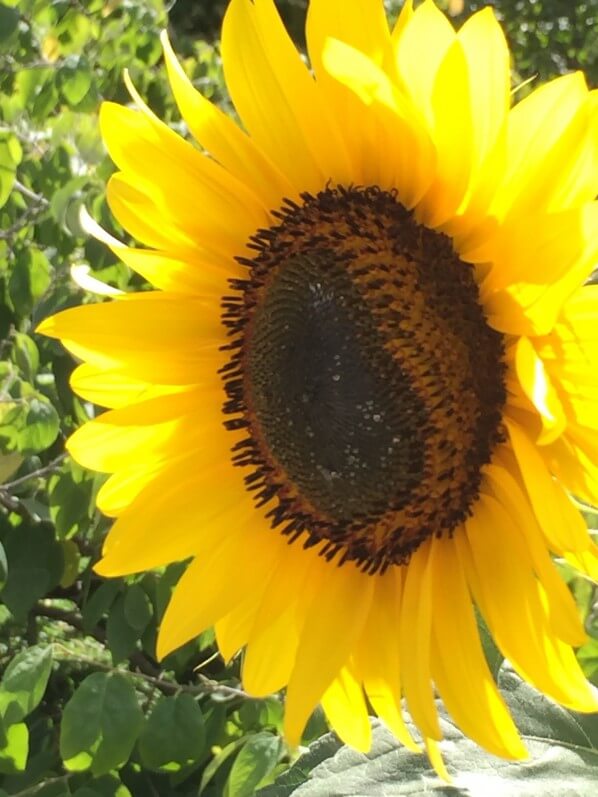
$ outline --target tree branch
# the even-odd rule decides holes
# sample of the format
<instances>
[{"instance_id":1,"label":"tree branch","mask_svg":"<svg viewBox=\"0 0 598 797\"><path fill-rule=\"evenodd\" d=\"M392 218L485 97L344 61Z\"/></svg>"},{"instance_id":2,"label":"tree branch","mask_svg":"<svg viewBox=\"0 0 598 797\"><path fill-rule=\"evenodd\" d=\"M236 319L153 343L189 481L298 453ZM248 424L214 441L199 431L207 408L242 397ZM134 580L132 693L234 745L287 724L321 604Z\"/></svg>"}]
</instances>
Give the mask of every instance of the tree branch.
<instances>
[{"instance_id":1,"label":"tree branch","mask_svg":"<svg viewBox=\"0 0 598 797\"><path fill-rule=\"evenodd\" d=\"M15 189L19 191L22 195L36 202L40 206L44 208L49 207L49 201L45 197L41 195L36 193L23 184L19 181L15 179L13 184Z\"/></svg>"},{"instance_id":2,"label":"tree branch","mask_svg":"<svg viewBox=\"0 0 598 797\"><path fill-rule=\"evenodd\" d=\"M198 679L201 685L180 684L163 678L161 670L150 662L141 651L135 650L129 657L129 663L139 671L129 671L130 675L139 678L158 689L165 694L170 695L183 691L196 696L204 696L208 694L217 694L227 698L255 699L250 695L238 688L225 685L198 674ZM32 610L34 615L63 622L80 632L85 633L82 617L76 612L64 610L50 605L39 603ZM88 657L75 655L72 659L109 672L125 672L120 669ZM106 641L106 635L103 629L96 627L88 634L104 645Z\"/></svg>"},{"instance_id":3,"label":"tree branch","mask_svg":"<svg viewBox=\"0 0 598 797\"><path fill-rule=\"evenodd\" d=\"M39 477L44 477L54 472L62 463L66 457L66 453L62 453L49 463L48 464L30 472L12 481L4 483L2 486L3 491L8 492L32 479Z\"/></svg>"}]
</instances>

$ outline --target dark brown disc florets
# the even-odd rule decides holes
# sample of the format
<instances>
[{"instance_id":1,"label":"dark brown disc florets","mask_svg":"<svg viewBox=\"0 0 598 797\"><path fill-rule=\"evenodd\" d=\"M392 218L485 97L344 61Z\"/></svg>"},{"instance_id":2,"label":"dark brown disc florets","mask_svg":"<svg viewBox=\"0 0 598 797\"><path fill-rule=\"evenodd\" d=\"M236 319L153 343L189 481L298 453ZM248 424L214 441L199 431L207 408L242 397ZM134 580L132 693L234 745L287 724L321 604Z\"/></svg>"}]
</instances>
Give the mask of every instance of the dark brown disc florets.
<instances>
[{"instance_id":1,"label":"dark brown disc florets","mask_svg":"<svg viewBox=\"0 0 598 797\"><path fill-rule=\"evenodd\" d=\"M468 515L479 492L482 471L501 435L501 415L505 396L502 336L487 325L472 268L458 259L447 237L419 225L393 194L377 189L338 188L303 196L301 205L289 201L274 215L280 223L253 236L254 259L238 259L248 270L247 280L232 282L232 295L223 298L223 321L229 330L231 359L223 371L227 399L224 408L228 428L247 429L247 437L232 450L235 463L247 470L246 483L273 526L305 545L320 545L320 552L331 560L355 561L371 574L404 561L430 535L450 534Z\"/></svg>"}]
</instances>

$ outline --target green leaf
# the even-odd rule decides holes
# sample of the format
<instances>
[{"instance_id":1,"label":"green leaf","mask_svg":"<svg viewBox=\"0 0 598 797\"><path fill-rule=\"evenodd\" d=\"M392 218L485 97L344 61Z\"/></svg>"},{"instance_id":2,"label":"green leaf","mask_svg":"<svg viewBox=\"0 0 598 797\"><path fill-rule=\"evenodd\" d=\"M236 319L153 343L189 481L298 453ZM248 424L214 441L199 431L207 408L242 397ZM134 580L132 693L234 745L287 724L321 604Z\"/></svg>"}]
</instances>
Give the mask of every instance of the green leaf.
<instances>
[{"instance_id":1,"label":"green leaf","mask_svg":"<svg viewBox=\"0 0 598 797\"><path fill-rule=\"evenodd\" d=\"M51 282L52 268L47 258L39 249L28 248L18 250L15 256L8 283L10 298L17 312L23 316L28 316L36 303L43 295Z\"/></svg>"},{"instance_id":2,"label":"green leaf","mask_svg":"<svg viewBox=\"0 0 598 797\"><path fill-rule=\"evenodd\" d=\"M50 646L39 645L24 650L12 659L3 675L0 685L0 712L6 725L20 722L38 706L44 695L52 668L52 650Z\"/></svg>"},{"instance_id":3,"label":"green leaf","mask_svg":"<svg viewBox=\"0 0 598 797\"><path fill-rule=\"evenodd\" d=\"M203 716L200 707L190 694L182 693L174 697L160 697L147 721L139 740L139 750L142 761L146 767L155 771L175 772L197 761L204 754L205 744L205 732Z\"/></svg>"},{"instance_id":4,"label":"green leaf","mask_svg":"<svg viewBox=\"0 0 598 797\"><path fill-rule=\"evenodd\" d=\"M37 347L32 338L25 334L20 332L14 332L13 343L12 356L15 363L18 367L25 378L31 383L35 377L39 366L39 352Z\"/></svg>"},{"instance_id":5,"label":"green leaf","mask_svg":"<svg viewBox=\"0 0 598 797\"><path fill-rule=\"evenodd\" d=\"M151 619L153 614L153 608L149 597L143 588L138 584L133 584L126 590L124 598L124 615L128 624L140 634L144 631Z\"/></svg>"},{"instance_id":6,"label":"green leaf","mask_svg":"<svg viewBox=\"0 0 598 797\"><path fill-rule=\"evenodd\" d=\"M577 650L577 657L586 677L596 685L598 682L598 639L591 639L584 645Z\"/></svg>"},{"instance_id":7,"label":"green leaf","mask_svg":"<svg viewBox=\"0 0 598 797\"><path fill-rule=\"evenodd\" d=\"M59 473L53 475L49 483L50 501L50 514L55 524L57 537L63 539L72 537L78 530L78 524L89 518L92 481L73 461L67 461Z\"/></svg>"},{"instance_id":8,"label":"green leaf","mask_svg":"<svg viewBox=\"0 0 598 797\"><path fill-rule=\"evenodd\" d=\"M16 76L15 85L16 94L21 108L30 108L38 95L42 91L46 81L52 76L52 71L50 68L44 69L29 69L25 68L18 72Z\"/></svg>"},{"instance_id":9,"label":"green leaf","mask_svg":"<svg viewBox=\"0 0 598 797\"><path fill-rule=\"evenodd\" d=\"M57 412L47 399L40 393L36 391L25 381L18 379L14 379L12 389L14 400L0 401L0 442L4 448L10 451L15 449L22 454L33 453L46 449L55 439L59 431L60 420Z\"/></svg>"},{"instance_id":10,"label":"green leaf","mask_svg":"<svg viewBox=\"0 0 598 797\"><path fill-rule=\"evenodd\" d=\"M6 203L11 193L16 175L16 164L10 147L9 142L6 138L0 138L0 208ZM1 13L0 15L0 27L1 25Z\"/></svg>"},{"instance_id":11,"label":"green leaf","mask_svg":"<svg viewBox=\"0 0 598 797\"><path fill-rule=\"evenodd\" d=\"M228 760L247 740L247 735L234 740L218 751L214 755L205 768L202 773L198 795L201 795L220 769Z\"/></svg>"},{"instance_id":12,"label":"green leaf","mask_svg":"<svg viewBox=\"0 0 598 797\"><path fill-rule=\"evenodd\" d=\"M139 637L138 631L128 623L125 613L125 600L123 595L119 595L112 606L108 615L107 628L107 640L112 656L113 663L116 664L128 657L135 648Z\"/></svg>"},{"instance_id":13,"label":"green leaf","mask_svg":"<svg viewBox=\"0 0 598 797\"><path fill-rule=\"evenodd\" d=\"M477 612L478 629L483 649L488 666L495 680L497 679L501 667L504 660L504 657L498 648L484 620L479 612Z\"/></svg>"},{"instance_id":14,"label":"green leaf","mask_svg":"<svg viewBox=\"0 0 598 797\"><path fill-rule=\"evenodd\" d=\"M8 453L0 453L0 485L4 484L20 467L23 462L24 458L19 452L12 452ZM3 414L0 401L0 427L2 426ZM0 577L0 583L2 580L1 575Z\"/></svg>"},{"instance_id":15,"label":"green leaf","mask_svg":"<svg viewBox=\"0 0 598 797\"><path fill-rule=\"evenodd\" d=\"M565 710L545 698L511 672L503 670L499 678L499 685L513 714L530 755L529 761L518 762L499 759L486 753L459 731L442 706L438 705L444 739L439 745L453 782L449 787L438 779L425 756L411 753L399 745L389 731L377 720L373 720L373 744L369 754L361 754L341 744L334 734L327 734L311 746L309 752L304 755L272 785L257 792L258 797L320 797L325 794L370 796L387 795L419 795L428 791L448 797L487 797L491 795L514 795L521 797L562 797L565 793L582 797L595 797L598 760L598 716L581 716Z\"/></svg>"},{"instance_id":16,"label":"green leaf","mask_svg":"<svg viewBox=\"0 0 598 797\"><path fill-rule=\"evenodd\" d=\"M256 788L272 771L278 762L282 749L282 743L281 738L267 732L260 732L250 737L237 756L234 761L226 784L225 797L253 797Z\"/></svg>"},{"instance_id":17,"label":"green leaf","mask_svg":"<svg viewBox=\"0 0 598 797\"><path fill-rule=\"evenodd\" d=\"M73 178L55 191L50 201L50 210L55 220L62 226L66 226L67 213L71 204L77 200L77 196L80 191L88 182L88 177L84 176L79 176Z\"/></svg>"},{"instance_id":18,"label":"green leaf","mask_svg":"<svg viewBox=\"0 0 598 797\"><path fill-rule=\"evenodd\" d=\"M20 431L18 447L22 451L42 451L49 447L57 437L60 426L60 419L56 410L47 400L40 396L33 396L29 398L25 420L25 427Z\"/></svg>"},{"instance_id":19,"label":"green leaf","mask_svg":"<svg viewBox=\"0 0 598 797\"><path fill-rule=\"evenodd\" d=\"M62 540L60 543L62 550L64 563L63 572L59 583L62 588L67 588L73 585L76 580L79 573L79 568L81 559L77 543L73 540Z\"/></svg>"},{"instance_id":20,"label":"green leaf","mask_svg":"<svg viewBox=\"0 0 598 797\"><path fill-rule=\"evenodd\" d=\"M113 579L104 582L94 591L86 602L82 610L83 628L86 633L92 632L95 627L109 609L122 586L122 581L118 579Z\"/></svg>"},{"instance_id":21,"label":"green leaf","mask_svg":"<svg viewBox=\"0 0 598 797\"><path fill-rule=\"evenodd\" d=\"M71 793L67 786L66 786L63 778L59 778L58 782L51 779L47 783L41 782L34 793L34 797L70 797ZM29 779L29 772L27 771L24 776ZM26 791L27 797L32 793Z\"/></svg>"},{"instance_id":22,"label":"green leaf","mask_svg":"<svg viewBox=\"0 0 598 797\"><path fill-rule=\"evenodd\" d=\"M62 94L65 99L71 106L75 106L83 100L90 88L92 83L92 74L87 59L82 56L68 56L58 71L58 83Z\"/></svg>"},{"instance_id":23,"label":"green leaf","mask_svg":"<svg viewBox=\"0 0 598 797\"><path fill-rule=\"evenodd\" d=\"M13 774L24 771L26 766L29 749L29 732L26 723L18 723L10 726L6 731L6 743L0 749L0 773L9 774Z\"/></svg>"},{"instance_id":24,"label":"green leaf","mask_svg":"<svg viewBox=\"0 0 598 797\"><path fill-rule=\"evenodd\" d=\"M87 785L80 788L73 794L73 797L131 797L131 793L127 787L123 784L117 776L112 773L90 781Z\"/></svg>"},{"instance_id":25,"label":"green leaf","mask_svg":"<svg viewBox=\"0 0 598 797\"><path fill-rule=\"evenodd\" d=\"M65 707L60 730L60 751L66 768L73 771L91 770L94 775L102 775L120 767L128 760L140 730L143 718L133 686L124 676L118 673L94 673L84 680Z\"/></svg>"},{"instance_id":26,"label":"green leaf","mask_svg":"<svg viewBox=\"0 0 598 797\"><path fill-rule=\"evenodd\" d=\"M586 748L596 753L595 763L598 767L598 714L582 714L570 711L560 707L530 686L509 669L502 669L499 679L499 686L507 702L518 728L524 736L558 742L582 749Z\"/></svg>"},{"instance_id":27,"label":"green leaf","mask_svg":"<svg viewBox=\"0 0 598 797\"><path fill-rule=\"evenodd\" d=\"M0 4L0 45L4 44L16 31L18 26L19 16L18 12L4 4Z\"/></svg>"},{"instance_id":28,"label":"green leaf","mask_svg":"<svg viewBox=\"0 0 598 797\"><path fill-rule=\"evenodd\" d=\"M34 603L59 583L63 569L63 554L60 545L56 542L52 526L46 522L29 526L21 526L10 530L4 541L4 545L8 562L8 577L1 598L18 622L23 622Z\"/></svg>"}]
</instances>

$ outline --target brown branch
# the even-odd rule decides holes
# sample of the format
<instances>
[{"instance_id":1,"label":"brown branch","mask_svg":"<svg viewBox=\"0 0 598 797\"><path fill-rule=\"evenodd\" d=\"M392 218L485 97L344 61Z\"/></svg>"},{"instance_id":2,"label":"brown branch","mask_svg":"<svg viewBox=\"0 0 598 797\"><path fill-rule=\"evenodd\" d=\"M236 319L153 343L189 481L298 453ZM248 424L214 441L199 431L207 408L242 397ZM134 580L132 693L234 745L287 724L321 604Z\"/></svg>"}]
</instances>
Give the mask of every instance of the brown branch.
<instances>
[{"instance_id":1,"label":"brown branch","mask_svg":"<svg viewBox=\"0 0 598 797\"><path fill-rule=\"evenodd\" d=\"M240 689L214 681L202 675L197 675L202 686L195 686L187 684L180 684L164 679L160 668L155 665L140 651L136 650L128 657L130 662L138 671L129 673L133 676L140 678L166 694L173 694L183 691L196 696L203 696L216 693L229 698L253 699L250 695ZM63 622L82 633L86 633L82 618L77 612L60 609L56 607L40 603L32 609L34 615ZM88 664L106 671L123 671L113 667L84 656L76 655L73 659ZM88 634L104 645L106 642L106 632L97 626Z\"/></svg>"},{"instance_id":2,"label":"brown branch","mask_svg":"<svg viewBox=\"0 0 598 797\"><path fill-rule=\"evenodd\" d=\"M29 522L35 520L34 516L18 498L10 495L4 491L3 487L0 487L0 506L9 512L12 512L21 516L25 520Z\"/></svg>"},{"instance_id":3,"label":"brown branch","mask_svg":"<svg viewBox=\"0 0 598 797\"><path fill-rule=\"evenodd\" d=\"M43 782L39 782L28 787L18 792L14 793L14 797L28 797L37 793L47 786L62 784L66 785L69 779L77 773L73 772L70 772L54 778L44 779Z\"/></svg>"},{"instance_id":4,"label":"brown branch","mask_svg":"<svg viewBox=\"0 0 598 797\"><path fill-rule=\"evenodd\" d=\"M23 484L32 479L46 476L56 471L62 463L66 457L66 453L62 453L49 463L20 477L9 482L5 482L2 486L2 490L7 492Z\"/></svg>"},{"instance_id":5,"label":"brown branch","mask_svg":"<svg viewBox=\"0 0 598 797\"><path fill-rule=\"evenodd\" d=\"M43 196L33 191L26 186L18 180L15 179L13 184L14 188L20 192L24 196L34 201L38 205L43 208L48 208L50 204L48 200Z\"/></svg>"}]
</instances>

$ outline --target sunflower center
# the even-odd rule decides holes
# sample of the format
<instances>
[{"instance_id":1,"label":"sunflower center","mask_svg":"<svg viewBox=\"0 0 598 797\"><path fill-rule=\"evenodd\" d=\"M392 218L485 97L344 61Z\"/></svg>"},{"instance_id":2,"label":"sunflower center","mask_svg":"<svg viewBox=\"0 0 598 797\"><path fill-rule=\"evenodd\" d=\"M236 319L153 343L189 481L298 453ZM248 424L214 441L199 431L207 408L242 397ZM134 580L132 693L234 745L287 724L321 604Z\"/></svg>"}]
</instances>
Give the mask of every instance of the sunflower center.
<instances>
[{"instance_id":1,"label":"sunflower center","mask_svg":"<svg viewBox=\"0 0 598 797\"><path fill-rule=\"evenodd\" d=\"M333 252L320 251L312 255L297 255L282 266L266 289L260 306L256 309L245 363L253 410L268 448L296 485L304 498L335 521L344 522L381 513L391 500L394 505L406 500L422 474L423 452L417 424L425 419L425 409L397 362L387 350L370 313L342 263L335 261Z\"/></svg>"},{"instance_id":2,"label":"sunflower center","mask_svg":"<svg viewBox=\"0 0 598 797\"><path fill-rule=\"evenodd\" d=\"M500 419L505 398L502 336L487 325L471 267L459 260L447 237L419 225L393 194L376 189L335 189L304 196L302 205L289 202L276 215L280 224L257 233L250 243L257 256L239 261L249 269L247 280L233 282L234 294L223 299L223 320L230 333L231 360L222 371L228 398L224 408L229 428L246 429L248 434L233 450L234 462L247 470L245 480L272 523L284 533L341 562L355 560L371 573L402 562L431 534L449 534L468 516L480 489L481 471L501 437Z\"/></svg>"}]
</instances>

